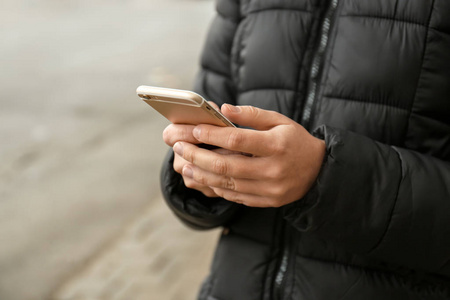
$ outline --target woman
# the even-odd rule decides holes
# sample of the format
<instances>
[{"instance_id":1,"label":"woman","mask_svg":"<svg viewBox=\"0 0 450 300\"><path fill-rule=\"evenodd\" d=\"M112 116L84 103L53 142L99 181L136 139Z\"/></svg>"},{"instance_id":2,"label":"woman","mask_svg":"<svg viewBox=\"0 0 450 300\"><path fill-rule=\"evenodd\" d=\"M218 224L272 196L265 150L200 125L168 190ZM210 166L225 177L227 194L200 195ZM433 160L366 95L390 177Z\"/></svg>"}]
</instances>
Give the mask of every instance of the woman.
<instances>
[{"instance_id":1,"label":"woman","mask_svg":"<svg viewBox=\"0 0 450 300\"><path fill-rule=\"evenodd\" d=\"M203 53L196 91L219 105L226 103L221 110L232 121L243 128L232 129L209 126L170 125L164 132L164 142L173 147L162 170L162 189L168 204L182 221L194 228L205 229L221 226L225 228L216 251L210 274L200 292L199 299L216 300L289 299L450 299L450 18L450 2L446 0L370 0L218 0L217 5L218 14L213 23ZM219 146L218 150L205 150L200 144Z\"/></svg>"}]
</instances>

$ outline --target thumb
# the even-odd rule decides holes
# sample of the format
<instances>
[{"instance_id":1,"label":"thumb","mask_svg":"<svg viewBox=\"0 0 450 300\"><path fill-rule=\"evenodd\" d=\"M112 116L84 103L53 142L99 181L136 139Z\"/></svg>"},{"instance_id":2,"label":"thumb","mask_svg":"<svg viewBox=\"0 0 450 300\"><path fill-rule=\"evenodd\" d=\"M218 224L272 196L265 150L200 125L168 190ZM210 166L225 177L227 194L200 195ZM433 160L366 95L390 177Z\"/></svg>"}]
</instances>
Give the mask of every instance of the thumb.
<instances>
[{"instance_id":1,"label":"thumb","mask_svg":"<svg viewBox=\"0 0 450 300\"><path fill-rule=\"evenodd\" d=\"M284 124L288 124L291 120L285 116L277 112L262 109L252 106L235 106L228 104L224 104L221 108L221 112L232 122L245 127L248 127L259 130L268 130L276 126Z\"/></svg>"}]
</instances>

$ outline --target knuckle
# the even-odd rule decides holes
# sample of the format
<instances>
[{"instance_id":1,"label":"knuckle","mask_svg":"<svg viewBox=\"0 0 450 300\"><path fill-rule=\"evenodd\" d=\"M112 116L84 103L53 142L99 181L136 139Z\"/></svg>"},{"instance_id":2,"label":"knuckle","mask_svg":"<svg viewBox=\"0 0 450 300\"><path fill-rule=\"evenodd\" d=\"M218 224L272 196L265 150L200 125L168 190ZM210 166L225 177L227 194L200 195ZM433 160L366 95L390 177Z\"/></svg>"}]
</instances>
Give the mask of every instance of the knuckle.
<instances>
[{"instance_id":1,"label":"knuckle","mask_svg":"<svg viewBox=\"0 0 450 300\"><path fill-rule=\"evenodd\" d=\"M218 158L219 159L215 159L212 164L212 168L214 172L220 175L226 175L228 172L228 166L226 162L222 159Z\"/></svg>"},{"instance_id":2,"label":"knuckle","mask_svg":"<svg viewBox=\"0 0 450 300\"><path fill-rule=\"evenodd\" d=\"M237 130L232 130L234 131L231 131L227 139L227 144L229 149L234 149L241 145L243 141L243 137L241 132Z\"/></svg>"},{"instance_id":3,"label":"knuckle","mask_svg":"<svg viewBox=\"0 0 450 300\"><path fill-rule=\"evenodd\" d=\"M273 137L273 143L270 144L270 148L272 153L277 155L283 153L285 150L287 145L286 144L286 140L281 137L276 135Z\"/></svg>"},{"instance_id":4,"label":"knuckle","mask_svg":"<svg viewBox=\"0 0 450 300\"><path fill-rule=\"evenodd\" d=\"M201 138L208 142L211 140L211 132L210 128L206 127L203 127L200 134Z\"/></svg>"},{"instance_id":5,"label":"knuckle","mask_svg":"<svg viewBox=\"0 0 450 300\"><path fill-rule=\"evenodd\" d=\"M284 171L281 167L277 165L274 165L267 169L266 174L267 178L268 178L271 180L277 181L284 176Z\"/></svg>"},{"instance_id":6,"label":"knuckle","mask_svg":"<svg viewBox=\"0 0 450 300\"><path fill-rule=\"evenodd\" d=\"M267 147L268 151L268 155L273 156L275 156L279 154L281 150L281 146L282 147L278 142L274 140L273 143L269 144Z\"/></svg>"},{"instance_id":7,"label":"knuckle","mask_svg":"<svg viewBox=\"0 0 450 300\"><path fill-rule=\"evenodd\" d=\"M239 194L232 191L228 191L224 189L220 188L215 188L214 191L217 195L229 201L234 202L239 204L243 204L243 201L239 198Z\"/></svg>"},{"instance_id":8,"label":"knuckle","mask_svg":"<svg viewBox=\"0 0 450 300\"><path fill-rule=\"evenodd\" d=\"M196 156L195 151L190 150L185 148L183 150L183 158L188 161L195 164Z\"/></svg>"},{"instance_id":9,"label":"knuckle","mask_svg":"<svg viewBox=\"0 0 450 300\"><path fill-rule=\"evenodd\" d=\"M229 190L236 190L236 185L234 179L230 177L228 177L223 180L222 185L223 187Z\"/></svg>"},{"instance_id":10,"label":"knuckle","mask_svg":"<svg viewBox=\"0 0 450 300\"><path fill-rule=\"evenodd\" d=\"M185 141L191 140L189 138L189 134L186 128L182 127L184 128L180 128L178 133L180 138L180 140Z\"/></svg>"},{"instance_id":11,"label":"knuckle","mask_svg":"<svg viewBox=\"0 0 450 300\"><path fill-rule=\"evenodd\" d=\"M249 111L252 116L253 114L253 117L258 117L258 116L260 113L259 109L255 108L257 107L252 106L248 106Z\"/></svg>"},{"instance_id":12,"label":"knuckle","mask_svg":"<svg viewBox=\"0 0 450 300\"><path fill-rule=\"evenodd\" d=\"M271 198L278 198L282 197L284 193L284 187L278 184L274 184L269 187L271 188L268 188L267 193Z\"/></svg>"},{"instance_id":13,"label":"knuckle","mask_svg":"<svg viewBox=\"0 0 450 300\"><path fill-rule=\"evenodd\" d=\"M281 140L280 139L277 143L273 143L272 146L272 151L273 153L278 155L284 152L286 148L286 147L285 143Z\"/></svg>"}]
</instances>

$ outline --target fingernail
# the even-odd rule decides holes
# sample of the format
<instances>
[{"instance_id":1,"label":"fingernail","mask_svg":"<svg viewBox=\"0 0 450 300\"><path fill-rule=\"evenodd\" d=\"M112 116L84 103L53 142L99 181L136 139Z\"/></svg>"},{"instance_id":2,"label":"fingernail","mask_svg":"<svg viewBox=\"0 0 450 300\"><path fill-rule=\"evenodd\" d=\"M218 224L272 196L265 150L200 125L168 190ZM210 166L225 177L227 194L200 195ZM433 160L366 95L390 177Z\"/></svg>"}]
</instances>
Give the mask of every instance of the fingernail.
<instances>
[{"instance_id":1,"label":"fingernail","mask_svg":"<svg viewBox=\"0 0 450 300\"><path fill-rule=\"evenodd\" d=\"M232 104L225 104L230 111L236 113L242 112L241 111L240 107L231 105Z\"/></svg>"},{"instance_id":2,"label":"fingernail","mask_svg":"<svg viewBox=\"0 0 450 300\"><path fill-rule=\"evenodd\" d=\"M177 142L173 147L174 152L181 156L183 155L183 145L179 142Z\"/></svg>"},{"instance_id":3,"label":"fingernail","mask_svg":"<svg viewBox=\"0 0 450 300\"><path fill-rule=\"evenodd\" d=\"M200 137L201 132L201 128L197 127L196 126L193 130L193 136L198 140Z\"/></svg>"},{"instance_id":4,"label":"fingernail","mask_svg":"<svg viewBox=\"0 0 450 300\"><path fill-rule=\"evenodd\" d=\"M183 169L183 175L190 178L193 178L193 171L191 167L187 166L186 165Z\"/></svg>"}]
</instances>

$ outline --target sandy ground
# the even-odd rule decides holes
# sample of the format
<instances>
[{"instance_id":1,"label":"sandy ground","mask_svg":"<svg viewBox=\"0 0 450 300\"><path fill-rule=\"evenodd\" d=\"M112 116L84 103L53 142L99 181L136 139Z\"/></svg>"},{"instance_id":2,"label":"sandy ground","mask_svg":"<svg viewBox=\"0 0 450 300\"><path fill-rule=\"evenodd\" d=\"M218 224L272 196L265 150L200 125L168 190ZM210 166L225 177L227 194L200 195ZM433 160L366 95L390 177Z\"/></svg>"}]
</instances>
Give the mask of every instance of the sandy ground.
<instances>
[{"instance_id":1,"label":"sandy ground","mask_svg":"<svg viewBox=\"0 0 450 300\"><path fill-rule=\"evenodd\" d=\"M196 70L201 47L213 13L214 2L194 0L148 0L114 1L98 0L63 1L5 0L0 7L0 158L0 300L79 299L193 299L200 281L205 275L218 232L198 233L182 227L164 205L159 192L159 167L167 148L161 140L161 131L168 124L135 96L135 88L141 84L189 88Z\"/></svg>"}]
</instances>

